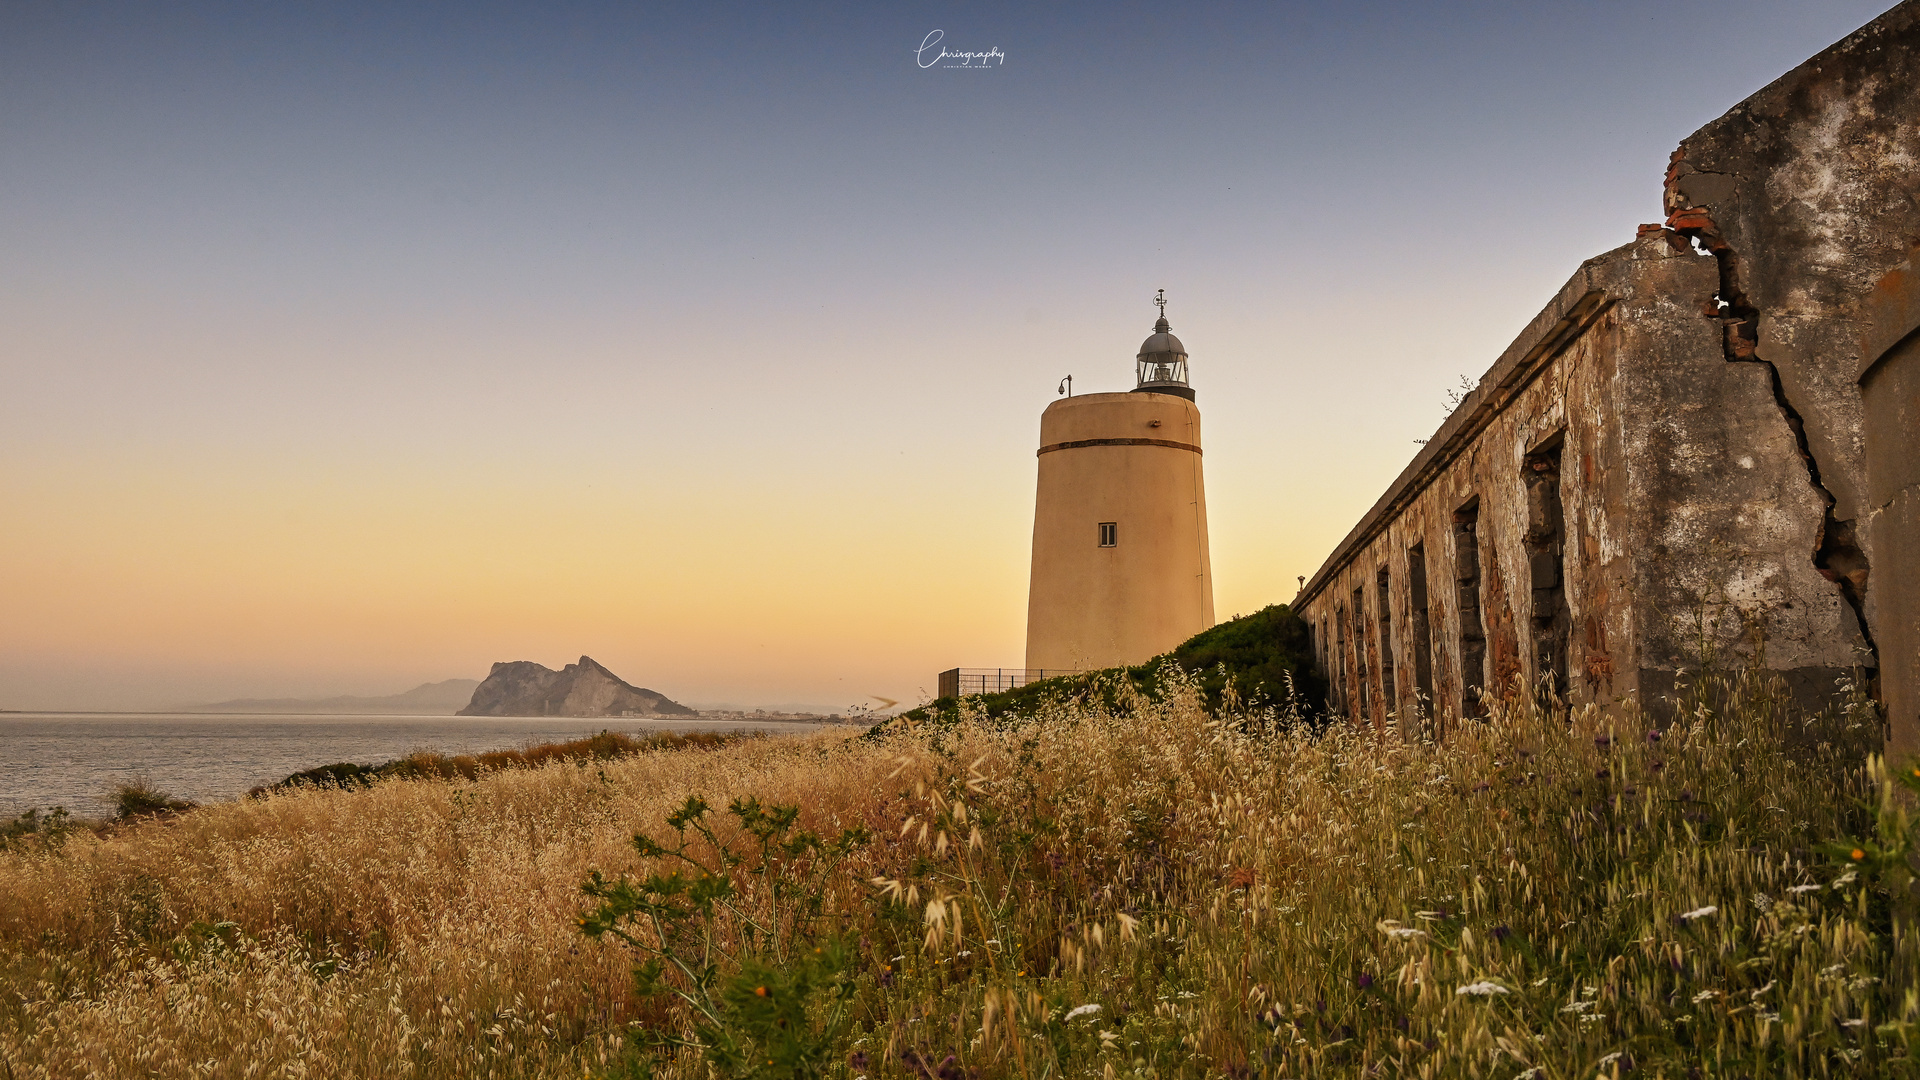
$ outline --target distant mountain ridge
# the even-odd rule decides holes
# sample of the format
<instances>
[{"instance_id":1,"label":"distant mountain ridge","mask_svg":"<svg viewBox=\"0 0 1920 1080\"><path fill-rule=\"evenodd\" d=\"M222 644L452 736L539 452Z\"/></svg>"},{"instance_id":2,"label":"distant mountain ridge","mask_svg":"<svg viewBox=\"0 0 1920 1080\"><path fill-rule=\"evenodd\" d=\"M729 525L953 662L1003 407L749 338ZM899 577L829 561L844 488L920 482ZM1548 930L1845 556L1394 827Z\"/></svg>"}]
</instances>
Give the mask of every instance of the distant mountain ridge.
<instances>
[{"instance_id":1,"label":"distant mountain ridge","mask_svg":"<svg viewBox=\"0 0 1920 1080\"><path fill-rule=\"evenodd\" d=\"M632 686L584 654L579 661L557 672L533 661L495 662L487 678L476 687L468 704L457 716L558 716L569 717L696 716L697 712L652 690Z\"/></svg>"},{"instance_id":2,"label":"distant mountain ridge","mask_svg":"<svg viewBox=\"0 0 1920 1080\"><path fill-rule=\"evenodd\" d=\"M400 694L374 697L344 695L319 699L280 698L268 699L239 699L185 707L182 711L195 712L434 715L453 716L470 701L481 681L470 679L450 679L437 682L426 683Z\"/></svg>"}]
</instances>

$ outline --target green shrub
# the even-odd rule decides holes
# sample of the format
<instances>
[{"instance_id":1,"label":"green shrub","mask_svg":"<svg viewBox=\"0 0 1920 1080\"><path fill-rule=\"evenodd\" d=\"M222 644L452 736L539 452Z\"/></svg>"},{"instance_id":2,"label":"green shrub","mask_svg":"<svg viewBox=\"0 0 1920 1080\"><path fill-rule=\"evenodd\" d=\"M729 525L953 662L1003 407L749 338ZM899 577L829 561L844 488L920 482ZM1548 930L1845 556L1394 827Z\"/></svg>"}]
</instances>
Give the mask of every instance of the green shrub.
<instances>
[{"instance_id":1,"label":"green shrub","mask_svg":"<svg viewBox=\"0 0 1920 1080\"><path fill-rule=\"evenodd\" d=\"M830 841L796 827L800 811L793 805L762 806L757 799L735 800L727 810L745 836L721 838L708 823L709 806L692 795L665 820L676 836L666 844L636 833L632 846L656 867L645 878L609 880L595 870L582 889L600 904L580 918L580 929L591 938L609 934L647 958L635 968L635 992L646 1003L668 1000L674 1021L642 1031L642 1042L624 1059L624 1072L644 1076L652 1074L656 1052L682 1048L698 1052L717 1076L814 1078L826 1075L841 1038L852 984L847 975L850 952L823 924L824 883L845 856L866 842L866 830L852 827Z\"/></svg>"},{"instance_id":2,"label":"green shrub","mask_svg":"<svg viewBox=\"0 0 1920 1080\"><path fill-rule=\"evenodd\" d=\"M1056 697L1079 701L1090 707L1111 710L1136 696L1154 697L1163 693L1163 681L1170 672L1191 676L1206 708L1246 716L1270 706L1280 715L1312 720L1322 711L1328 685L1315 668L1309 629L1286 605L1272 605L1253 614L1240 616L1202 632L1169 652L1138 665L1046 679L1010 690L966 697L970 716L991 721L1036 714L1043 702ZM959 718L962 704L954 698L941 698L900 715L907 725L931 721L951 723Z\"/></svg>"},{"instance_id":3,"label":"green shrub","mask_svg":"<svg viewBox=\"0 0 1920 1080\"><path fill-rule=\"evenodd\" d=\"M155 815L185 812L194 809L196 804L190 801L177 798L153 787L149 780L137 778L114 789L111 800L117 811L118 820L126 820Z\"/></svg>"},{"instance_id":4,"label":"green shrub","mask_svg":"<svg viewBox=\"0 0 1920 1080\"><path fill-rule=\"evenodd\" d=\"M30 808L10 821L0 825L0 849L57 846L74 827L69 812L63 807L57 807L43 815L37 808Z\"/></svg>"}]
</instances>

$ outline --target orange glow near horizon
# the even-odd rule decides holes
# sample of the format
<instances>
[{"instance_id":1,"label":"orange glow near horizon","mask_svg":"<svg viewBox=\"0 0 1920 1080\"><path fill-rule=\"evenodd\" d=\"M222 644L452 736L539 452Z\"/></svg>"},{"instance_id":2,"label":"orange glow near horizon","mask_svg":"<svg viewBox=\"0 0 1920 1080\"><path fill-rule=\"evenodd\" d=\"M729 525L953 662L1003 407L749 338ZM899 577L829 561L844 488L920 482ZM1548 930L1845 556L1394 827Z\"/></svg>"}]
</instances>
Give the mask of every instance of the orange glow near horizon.
<instances>
[{"instance_id":1,"label":"orange glow near horizon","mask_svg":"<svg viewBox=\"0 0 1920 1080\"><path fill-rule=\"evenodd\" d=\"M980 550L976 537L885 522L834 524L779 489L706 491L656 485L643 491L603 482L562 489L457 486L397 469L353 483L333 472L253 463L223 469L52 465L6 495L32 529L0 535L0 583L13 615L0 630L0 648L11 656L115 658L144 666L220 662L280 672L359 672L353 692L394 692L409 679L482 676L492 660L534 658L554 666L587 652L633 681L696 700L798 698L850 706L872 693L900 692L933 655L999 636L1008 655L1017 654L1024 579L1023 552ZM935 601L917 582L972 581ZM851 493L814 490L805 499L846 500ZM850 677L857 690L826 698ZM928 602L940 612L931 622L917 605Z\"/></svg>"},{"instance_id":2,"label":"orange glow near horizon","mask_svg":"<svg viewBox=\"0 0 1920 1080\"><path fill-rule=\"evenodd\" d=\"M426 680L482 676L493 661L531 658L555 667L588 653L631 681L695 702L809 702L843 709L881 696L918 701L942 666L1017 665L1022 651L1032 478L1017 475L1031 454L1013 450L1000 499L975 499L959 513L942 491L896 465L793 486L791 474L719 482L609 467L566 474L502 464L461 477L423 465L184 453L132 462L116 454L45 459L13 472L0 492L27 527L0 533L0 592L12 617L0 624L0 650L12 663L70 672L52 692L17 694L7 707L159 708L227 697L394 693ZM1223 615L1285 598L1221 590ZM840 507L878 507L864 516Z\"/></svg>"},{"instance_id":3,"label":"orange glow near horizon","mask_svg":"<svg viewBox=\"0 0 1920 1080\"><path fill-rule=\"evenodd\" d=\"M916 65L926 12L896 5L831 15L597 4L458 10L391 4L347 17L322 6L0 6L0 238L0 709L140 709L241 698L389 694L523 658L557 666L587 653L624 678L689 703L853 705L876 695L914 703L944 668L1022 662L1039 416L1066 375L1078 393L1128 388L1163 287L1202 411L1215 610L1222 619L1288 600L1443 420L1447 388L1480 375L1580 264L1660 217L1667 156L1690 131L1874 15L1884 0L1777 3L1721 23L1723 64L1675 65L1645 38L1672 5L1638 0L1508 11L1281 4L1147 20L1098 6L980 8L948 32L1005 47L1004 67L961 72ZM1139 57L1183 78L1141 80Z\"/></svg>"}]
</instances>

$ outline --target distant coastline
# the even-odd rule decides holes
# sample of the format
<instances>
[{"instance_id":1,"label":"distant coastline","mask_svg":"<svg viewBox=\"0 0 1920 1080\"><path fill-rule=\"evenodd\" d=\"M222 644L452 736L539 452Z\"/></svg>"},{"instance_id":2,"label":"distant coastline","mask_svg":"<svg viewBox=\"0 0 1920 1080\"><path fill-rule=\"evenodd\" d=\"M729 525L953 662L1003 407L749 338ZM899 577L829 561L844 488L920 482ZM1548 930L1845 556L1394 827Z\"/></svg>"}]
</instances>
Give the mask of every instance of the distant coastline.
<instances>
[{"instance_id":1,"label":"distant coastline","mask_svg":"<svg viewBox=\"0 0 1920 1080\"><path fill-rule=\"evenodd\" d=\"M0 771L0 825L27 809L63 807L82 818L111 813L113 791L137 782L180 799L202 804L236 798L255 786L272 783L301 771L344 761L367 765L399 759L424 751L457 758L589 738L604 731L636 737L693 732L808 734L833 728L831 717L739 714L668 718L480 717L413 715L234 713L29 712L0 716L0 745L7 768Z\"/></svg>"},{"instance_id":2,"label":"distant coastline","mask_svg":"<svg viewBox=\"0 0 1920 1080\"><path fill-rule=\"evenodd\" d=\"M215 703L188 705L172 711L185 714L223 714L227 713L337 715L411 715L450 716L468 704L479 679L449 679L423 684L400 694L372 697L343 695L317 699L282 698L262 699L236 699Z\"/></svg>"},{"instance_id":3,"label":"distant coastline","mask_svg":"<svg viewBox=\"0 0 1920 1080\"><path fill-rule=\"evenodd\" d=\"M331 718L362 720L389 718L396 720L569 720L602 721L605 727L617 727L624 722L708 721L871 725L874 721L892 717L892 713L861 714L728 709L700 710L685 716L643 716L567 717L547 715L505 715L497 717L461 717L452 712L441 713L384 711L338 711L324 708L244 711L191 706L177 709L0 709L0 716L16 715L29 718L62 717L244 718L249 716L322 720Z\"/></svg>"}]
</instances>

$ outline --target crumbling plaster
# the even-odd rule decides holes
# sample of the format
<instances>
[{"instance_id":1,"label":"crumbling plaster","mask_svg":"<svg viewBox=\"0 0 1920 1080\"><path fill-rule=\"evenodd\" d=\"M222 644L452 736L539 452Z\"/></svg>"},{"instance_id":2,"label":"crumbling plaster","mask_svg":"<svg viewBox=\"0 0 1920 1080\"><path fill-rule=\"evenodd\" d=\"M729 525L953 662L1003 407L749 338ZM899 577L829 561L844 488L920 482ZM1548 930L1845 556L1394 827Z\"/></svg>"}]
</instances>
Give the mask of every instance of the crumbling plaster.
<instances>
[{"instance_id":1,"label":"crumbling plaster","mask_svg":"<svg viewBox=\"0 0 1920 1080\"><path fill-rule=\"evenodd\" d=\"M1920 3L1904 3L1781 78L1682 142L1671 163L1665 193L1668 224L1701 239L1721 260L1729 358L1754 361L1776 373L1780 406L1801 426L1808 472L1830 503L1814 555L1817 566L1837 584L1861 627L1859 664L1876 671L1898 749L1920 750L1920 662L1915 655L1915 528L1910 479L1899 466L1920 457L1912 415L1903 403L1916 394L1914 362L1895 355L1899 342L1914 331L1914 304L1899 297L1920 229Z\"/></svg>"},{"instance_id":2,"label":"crumbling plaster","mask_svg":"<svg viewBox=\"0 0 1920 1080\"><path fill-rule=\"evenodd\" d=\"M1386 696L1377 659L1368 656L1367 701L1351 700L1359 656L1333 656L1331 632L1318 636L1327 667L1349 691L1342 710L1382 726L1430 713L1444 726L1475 710L1464 688L1476 680L1496 694L1525 690L1543 677L1529 644L1536 569L1525 546L1530 514L1523 472L1530 454L1559 438L1559 489L1565 543L1558 571L1570 620L1567 665L1569 699L1608 703L1636 691L1671 694L1679 670L1698 666L1704 649L1729 660L1763 647L1770 662L1829 676L1845 662L1844 605L1809 561L1781 557L1816 541L1824 503L1801 467L1796 441L1761 369L1725 361L1712 300L1719 267L1671 232L1654 231L1584 265L1495 365L1303 592L1295 607L1316 626L1332 617L1332 601L1363 597L1363 651L1379 648L1376 573L1387 567L1396 693ZM1432 705L1415 702L1409 551L1418 544L1426 554L1433 675ZM1486 658L1480 680L1463 670L1461 568L1476 564ZM1478 557L1467 561L1455 547L1454 514L1477 499ZM1792 599L1809 590L1829 593L1825 606Z\"/></svg>"},{"instance_id":3,"label":"crumbling plaster","mask_svg":"<svg viewBox=\"0 0 1920 1080\"><path fill-rule=\"evenodd\" d=\"M1395 669L1409 671L1408 547L1425 545L1436 713L1470 715L1469 682L1506 694L1539 684L1530 620L1565 606L1571 617L1566 654L1571 701L1614 701L1634 693L1656 710L1684 672L1712 657L1729 666L1755 659L1780 672L1807 705L1820 703L1857 666L1877 671L1894 751L1920 751L1920 273L1914 273L1920 237L1920 0L1908 0L1686 138L1671 159L1664 189L1665 225L1643 226L1638 241L1583 265L1304 587L1294 606L1320 631L1336 599L1377 601L1372 576L1387 566ZM1367 701L1353 699L1351 620L1343 657L1329 633L1316 639L1343 710L1378 724L1416 714L1407 679L1390 700L1373 677ZM1540 495L1529 512L1522 470L1554 467L1527 455L1558 430L1559 565L1539 543ZM1478 678L1463 668L1463 605L1454 581L1476 569L1466 593L1479 606L1487 659ZM1477 557L1454 549L1453 513L1478 498Z\"/></svg>"}]
</instances>

